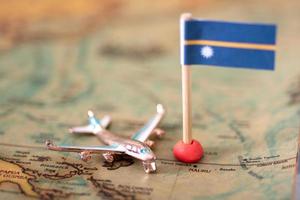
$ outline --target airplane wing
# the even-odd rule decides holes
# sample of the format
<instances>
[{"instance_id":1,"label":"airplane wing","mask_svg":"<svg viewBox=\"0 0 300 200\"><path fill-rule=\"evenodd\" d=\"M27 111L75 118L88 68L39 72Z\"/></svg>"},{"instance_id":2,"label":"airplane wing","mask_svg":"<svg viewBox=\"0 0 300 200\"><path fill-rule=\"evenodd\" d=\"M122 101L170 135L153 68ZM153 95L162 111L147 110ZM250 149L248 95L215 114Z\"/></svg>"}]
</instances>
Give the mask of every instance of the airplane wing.
<instances>
[{"instance_id":1,"label":"airplane wing","mask_svg":"<svg viewBox=\"0 0 300 200\"><path fill-rule=\"evenodd\" d=\"M160 104L158 104L157 107L157 111L156 115L152 118L137 132L131 137L131 139L141 141L139 142L144 142L150 135L160 122L164 115L165 111L162 105Z\"/></svg>"},{"instance_id":2,"label":"airplane wing","mask_svg":"<svg viewBox=\"0 0 300 200\"><path fill-rule=\"evenodd\" d=\"M111 152L117 152L121 153L126 151L125 150L121 145L117 145L103 146L92 146L88 147L72 146L58 146L52 143L51 141L47 140L46 143L47 148L50 150L58 151L71 152L75 152L80 153L86 151L90 153L94 153Z\"/></svg>"},{"instance_id":3,"label":"airplane wing","mask_svg":"<svg viewBox=\"0 0 300 200\"><path fill-rule=\"evenodd\" d=\"M70 133L78 134L85 133L92 133L90 134L96 133L102 129L100 128L102 128L106 129L109 125L111 121L111 120L110 116L106 115L101 120L97 120L97 122L99 122L100 127L96 125L90 124L85 126L81 126L75 127L69 129ZM91 112L90 110L89 112Z\"/></svg>"},{"instance_id":4,"label":"airplane wing","mask_svg":"<svg viewBox=\"0 0 300 200\"><path fill-rule=\"evenodd\" d=\"M91 133L91 134L95 131L95 127L91 125L86 125L88 126L79 126L70 128L69 131L71 133L79 134L80 133Z\"/></svg>"}]
</instances>

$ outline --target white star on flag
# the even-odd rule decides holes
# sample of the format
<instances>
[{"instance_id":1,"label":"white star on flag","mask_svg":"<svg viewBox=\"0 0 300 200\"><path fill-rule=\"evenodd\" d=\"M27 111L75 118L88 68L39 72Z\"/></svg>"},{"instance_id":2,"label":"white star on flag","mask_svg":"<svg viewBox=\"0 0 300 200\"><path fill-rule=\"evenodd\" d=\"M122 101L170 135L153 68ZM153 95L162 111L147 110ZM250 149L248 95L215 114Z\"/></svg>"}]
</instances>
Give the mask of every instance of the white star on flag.
<instances>
[{"instance_id":1,"label":"white star on flag","mask_svg":"<svg viewBox=\"0 0 300 200\"><path fill-rule=\"evenodd\" d=\"M212 57L214 54L213 48L209 46L205 46L201 48L201 54L203 57L207 59Z\"/></svg>"}]
</instances>

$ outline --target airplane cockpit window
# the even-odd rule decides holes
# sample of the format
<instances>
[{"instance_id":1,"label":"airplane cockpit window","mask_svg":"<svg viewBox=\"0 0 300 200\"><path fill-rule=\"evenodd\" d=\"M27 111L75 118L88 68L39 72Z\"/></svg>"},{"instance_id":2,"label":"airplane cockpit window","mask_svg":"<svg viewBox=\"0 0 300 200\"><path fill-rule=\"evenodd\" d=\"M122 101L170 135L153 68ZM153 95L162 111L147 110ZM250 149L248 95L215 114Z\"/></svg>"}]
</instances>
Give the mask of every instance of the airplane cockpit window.
<instances>
[{"instance_id":1,"label":"airplane cockpit window","mask_svg":"<svg viewBox=\"0 0 300 200\"><path fill-rule=\"evenodd\" d=\"M150 150L146 148L142 148L141 150L140 148L140 152L144 154L151 152L150 151Z\"/></svg>"}]
</instances>

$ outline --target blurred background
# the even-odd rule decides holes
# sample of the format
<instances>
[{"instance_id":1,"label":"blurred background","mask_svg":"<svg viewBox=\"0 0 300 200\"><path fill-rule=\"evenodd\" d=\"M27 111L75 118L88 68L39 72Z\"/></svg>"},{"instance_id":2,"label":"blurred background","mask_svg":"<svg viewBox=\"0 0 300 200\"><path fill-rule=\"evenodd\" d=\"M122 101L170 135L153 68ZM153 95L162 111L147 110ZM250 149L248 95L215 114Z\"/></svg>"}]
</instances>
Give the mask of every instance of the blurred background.
<instances>
[{"instance_id":1,"label":"blurred background","mask_svg":"<svg viewBox=\"0 0 300 200\"><path fill-rule=\"evenodd\" d=\"M254 0L236 1L232 0L218 1L214 0L182 1L173 0L165 2L157 1L133 1L103 0L99 1L95 0L75 0L71 1L47 0L42 1L34 0L11 0L9 1L1 0L0 14L1 38L0 46L2 50L7 50L28 41L38 41L50 39L66 39L77 38L101 30L105 30L107 26L124 24L122 25L133 28L132 37L136 43L153 39L158 31L153 30L153 25L158 22L163 24L167 24L171 22L177 25L178 17L182 12L190 12L200 18L208 18L224 20L263 22L275 23L279 25L279 34L285 37L280 37L280 41L285 47L295 41L299 28L299 13L300 3L295 0L286 2L277 0L263 1ZM178 36L178 32L172 29L164 35L173 41ZM148 30L142 37L134 37L142 31L135 30L138 25Z\"/></svg>"}]
</instances>

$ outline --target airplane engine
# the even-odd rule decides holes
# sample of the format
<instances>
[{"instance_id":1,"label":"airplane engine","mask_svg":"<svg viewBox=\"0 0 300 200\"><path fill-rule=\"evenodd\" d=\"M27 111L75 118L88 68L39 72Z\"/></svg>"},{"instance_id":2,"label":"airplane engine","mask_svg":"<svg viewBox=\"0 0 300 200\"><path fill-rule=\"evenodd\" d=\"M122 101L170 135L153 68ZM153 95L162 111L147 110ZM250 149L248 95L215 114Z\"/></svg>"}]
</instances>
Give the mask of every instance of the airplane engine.
<instances>
[{"instance_id":1,"label":"airplane engine","mask_svg":"<svg viewBox=\"0 0 300 200\"><path fill-rule=\"evenodd\" d=\"M90 160L91 158L90 152L86 151L84 151L80 153L80 156L81 160L85 161L85 162Z\"/></svg>"},{"instance_id":2,"label":"airplane engine","mask_svg":"<svg viewBox=\"0 0 300 200\"><path fill-rule=\"evenodd\" d=\"M144 143L151 148L154 146L155 142L152 140L146 140Z\"/></svg>"},{"instance_id":3,"label":"airplane engine","mask_svg":"<svg viewBox=\"0 0 300 200\"><path fill-rule=\"evenodd\" d=\"M162 138L165 134L165 131L159 128L155 128L153 131L153 132L158 138Z\"/></svg>"},{"instance_id":4,"label":"airplane engine","mask_svg":"<svg viewBox=\"0 0 300 200\"><path fill-rule=\"evenodd\" d=\"M113 154L109 152L105 153L102 154L104 158L107 162L112 163L114 160L114 154Z\"/></svg>"}]
</instances>

